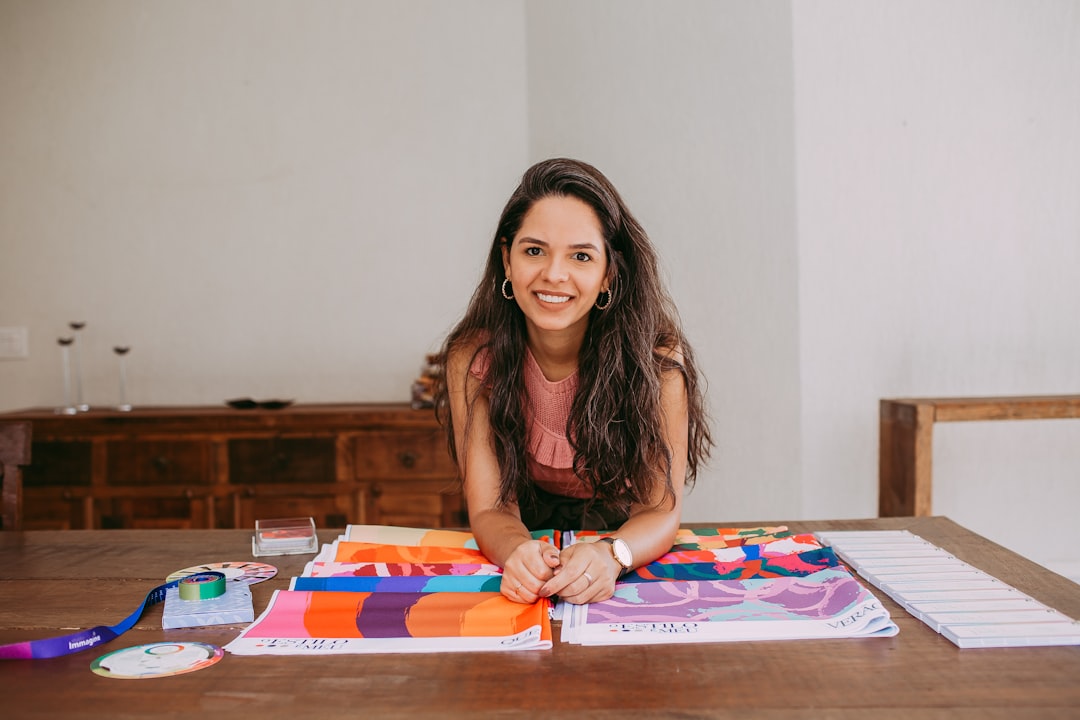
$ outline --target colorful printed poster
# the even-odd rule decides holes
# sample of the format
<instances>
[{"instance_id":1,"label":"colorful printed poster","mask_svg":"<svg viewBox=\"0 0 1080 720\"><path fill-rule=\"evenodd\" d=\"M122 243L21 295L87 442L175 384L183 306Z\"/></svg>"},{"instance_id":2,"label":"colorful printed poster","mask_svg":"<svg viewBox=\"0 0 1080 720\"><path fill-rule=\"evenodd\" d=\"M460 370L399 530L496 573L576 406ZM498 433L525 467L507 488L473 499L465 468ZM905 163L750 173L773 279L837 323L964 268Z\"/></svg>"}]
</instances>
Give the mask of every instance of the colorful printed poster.
<instances>
[{"instance_id":1,"label":"colorful printed poster","mask_svg":"<svg viewBox=\"0 0 1080 720\"><path fill-rule=\"evenodd\" d=\"M474 537L470 532L461 531L369 525L349 525L341 539L347 542L354 542L404 546L427 546L456 548L479 549ZM531 531L533 538L545 541L558 546L558 531L551 529Z\"/></svg>"},{"instance_id":2,"label":"colorful printed poster","mask_svg":"<svg viewBox=\"0 0 1080 720\"><path fill-rule=\"evenodd\" d=\"M733 548L751 545L758 545L793 536L786 526L772 526L768 527L734 528L678 528L672 550L679 550ZM612 533L611 531L577 530L575 531L562 531L563 547L576 542L593 542ZM812 534L799 535L800 543L814 542L814 547L821 547Z\"/></svg>"},{"instance_id":3,"label":"colorful printed poster","mask_svg":"<svg viewBox=\"0 0 1080 720\"><path fill-rule=\"evenodd\" d=\"M564 616L562 639L568 642L591 645L644 644L886 636L895 635L899 630L882 604L843 567L825 569L805 577L788 577L731 581L649 582L618 585L614 597L604 602L569 607L571 612Z\"/></svg>"},{"instance_id":4,"label":"colorful printed poster","mask_svg":"<svg viewBox=\"0 0 1080 720\"><path fill-rule=\"evenodd\" d=\"M418 593L445 592L500 592L502 575L475 575L457 576L441 575L437 576L354 577L293 577L290 582L290 590L321 591L325 590L355 592L395 592Z\"/></svg>"},{"instance_id":5,"label":"colorful printed poster","mask_svg":"<svg viewBox=\"0 0 1080 720\"><path fill-rule=\"evenodd\" d=\"M501 575L502 569L494 564L435 563L413 564L407 563L350 563L311 561L305 568L302 575L312 577L380 577L421 576L425 577L442 576Z\"/></svg>"},{"instance_id":6,"label":"colorful printed poster","mask_svg":"<svg viewBox=\"0 0 1080 720\"><path fill-rule=\"evenodd\" d=\"M416 565L429 564L490 564L489 560L477 549L430 546L411 546L387 545L336 540L330 547L328 552L325 547L315 560L349 563L383 563Z\"/></svg>"},{"instance_id":7,"label":"colorful printed poster","mask_svg":"<svg viewBox=\"0 0 1080 720\"><path fill-rule=\"evenodd\" d=\"M713 536L705 534L693 536L680 529L677 539L683 541L673 546L672 550L650 563L623 577L620 582L634 583L639 582L693 580L731 580L786 576L804 576L840 564L834 553L821 545L814 535L786 533L783 538L769 532L782 528L719 528ZM567 532L564 536L568 543L597 541L604 534L593 532ZM755 543L728 544L734 539L744 540L755 539ZM719 538L719 544L709 544L709 537ZM696 532L709 532L699 528Z\"/></svg>"},{"instance_id":8,"label":"colorful printed poster","mask_svg":"<svg viewBox=\"0 0 1080 720\"><path fill-rule=\"evenodd\" d=\"M452 547L478 549L474 537L471 533L462 531L370 525L348 525L341 539L348 542L374 543L387 545Z\"/></svg>"},{"instance_id":9,"label":"colorful printed poster","mask_svg":"<svg viewBox=\"0 0 1080 720\"><path fill-rule=\"evenodd\" d=\"M736 560L744 558L751 559L796 553L821 548L821 544L813 534L790 534L780 538L773 536L758 538L753 543L730 544L729 540L718 544L703 538L695 542L675 543L670 552L675 553L682 552L705 551L711 552L719 560Z\"/></svg>"},{"instance_id":10,"label":"colorful printed poster","mask_svg":"<svg viewBox=\"0 0 1080 720\"><path fill-rule=\"evenodd\" d=\"M504 651L551 648L552 643L547 600L528 605L512 602L498 593L458 592L414 593L385 592L285 591L275 591L267 610L224 649L239 655L272 654L292 655L421 652Z\"/></svg>"},{"instance_id":11,"label":"colorful printed poster","mask_svg":"<svg viewBox=\"0 0 1080 720\"><path fill-rule=\"evenodd\" d=\"M680 528L677 532L674 544L695 544L701 546L724 547L766 542L791 535L786 526L766 526L764 527L734 528Z\"/></svg>"},{"instance_id":12,"label":"colorful printed poster","mask_svg":"<svg viewBox=\"0 0 1080 720\"><path fill-rule=\"evenodd\" d=\"M714 549L673 549L671 553L667 553L652 561L664 565L684 565L688 562L749 562L755 560L772 559L797 555L804 553L820 553L822 549L821 545L808 545L800 549L791 548L788 552L775 552L763 553L759 552L759 548L769 548L778 543L771 543L764 545L744 545L740 547L721 547Z\"/></svg>"},{"instance_id":13,"label":"colorful printed poster","mask_svg":"<svg viewBox=\"0 0 1080 720\"><path fill-rule=\"evenodd\" d=\"M828 568L840 566L839 560L830 548L819 548L814 550L794 554L766 557L730 562L700 562L678 563L665 562L664 558L637 569L620 579L619 583L629 583L663 581L714 580L735 580L790 576L806 576Z\"/></svg>"},{"instance_id":14,"label":"colorful printed poster","mask_svg":"<svg viewBox=\"0 0 1080 720\"><path fill-rule=\"evenodd\" d=\"M477 548L471 534L460 532L374 526L349 526L347 533L330 544L324 546L314 560L318 562L361 563L382 563L404 565L491 565L490 561ZM533 538L548 542L558 539L559 533L552 530L540 530L532 532ZM387 543L378 538L402 540L402 543ZM346 539L357 537L369 538L365 540Z\"/></svg>"}]
</instances>

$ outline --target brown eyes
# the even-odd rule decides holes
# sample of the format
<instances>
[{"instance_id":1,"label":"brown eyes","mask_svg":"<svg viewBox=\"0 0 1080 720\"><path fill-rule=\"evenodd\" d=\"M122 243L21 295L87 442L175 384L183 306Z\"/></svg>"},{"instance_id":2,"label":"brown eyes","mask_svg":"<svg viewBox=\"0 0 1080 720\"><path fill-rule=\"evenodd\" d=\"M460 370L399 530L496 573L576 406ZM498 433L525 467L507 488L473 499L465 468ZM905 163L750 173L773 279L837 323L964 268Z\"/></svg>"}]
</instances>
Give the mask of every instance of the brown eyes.
<instances>
[{"instance_id":1,"label":"brown eyes","mask_svg":"<svg viewBox=\"0 0 1080 720\"><path fill-rule=\"evenodd\" d=\"M537 246L530 246L524 248L525 255L531 257L539 257L543 255L543 249ZM574 252L571 256L575 261L582 262L590 262L593 258L588 252Z\"/></svg>"}]
</instances>

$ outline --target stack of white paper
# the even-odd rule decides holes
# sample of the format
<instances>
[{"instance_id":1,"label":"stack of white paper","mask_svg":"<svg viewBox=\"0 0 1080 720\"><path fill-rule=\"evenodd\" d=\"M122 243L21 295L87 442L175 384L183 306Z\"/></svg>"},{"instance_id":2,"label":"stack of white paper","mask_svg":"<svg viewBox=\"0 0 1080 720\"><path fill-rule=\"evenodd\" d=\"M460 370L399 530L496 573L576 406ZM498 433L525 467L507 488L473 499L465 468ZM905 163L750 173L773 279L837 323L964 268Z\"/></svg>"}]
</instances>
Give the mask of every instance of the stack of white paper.
<instances>
[{"instance_id":1,"label":"stack of white paper","mask_svg":"<svg viewBox=\"0 0 1080 720\"><path fill-rule=\"evenodd\" d=\"M836 554L860 574L917 618L961 648L1066 645L1080 645L1080 624L1056 610L1048 607L992 576L960 560L946 551L907 531L830 531L815 533L822 542L832 546Z\"/></svg>"}]
</instances>

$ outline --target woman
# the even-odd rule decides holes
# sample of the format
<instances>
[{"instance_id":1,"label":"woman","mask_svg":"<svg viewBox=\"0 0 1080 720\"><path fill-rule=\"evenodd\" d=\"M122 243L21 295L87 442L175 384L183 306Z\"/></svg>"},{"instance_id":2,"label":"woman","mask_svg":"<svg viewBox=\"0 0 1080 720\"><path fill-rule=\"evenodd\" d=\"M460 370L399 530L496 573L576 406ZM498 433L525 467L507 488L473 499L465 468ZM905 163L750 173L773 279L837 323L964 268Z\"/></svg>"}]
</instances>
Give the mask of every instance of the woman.
<instances>
[{"instance_id":1,"label":"woman","mask_svg":"<svg viewBox=\"0 0 1080 720\"><path fill-rule=\"evenodd\" d=\"M591 165L568 159L551 159L529 168L502 212L483 277L462 320L448 336L441 357L444 374L436 390L436 407L448 430L450 451L461 472L472 532L485 555L503 568L502 594L526 604L555 594L575 604L609 599L620 574L650 562L670 549L680 522L684 484L692 483L711 446L698 372L673 305L660 280L656 255L647 237L607 178ZM531 537L529 529L615 529L606 542L574 544L562 551Z\"/></svg>"}]
</instances>

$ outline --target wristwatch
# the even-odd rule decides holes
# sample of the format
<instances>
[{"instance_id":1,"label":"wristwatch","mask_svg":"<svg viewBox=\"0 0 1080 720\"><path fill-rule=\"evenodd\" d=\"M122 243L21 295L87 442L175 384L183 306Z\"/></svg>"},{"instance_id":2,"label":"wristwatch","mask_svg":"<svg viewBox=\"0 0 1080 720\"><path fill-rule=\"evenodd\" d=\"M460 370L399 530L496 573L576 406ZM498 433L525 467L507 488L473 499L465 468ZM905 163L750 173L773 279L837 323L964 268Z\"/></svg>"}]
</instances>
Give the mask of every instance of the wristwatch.
<instances>
[{"instance_id":1,"label":"wristwatch","mask_svg":"<svg viewBox=\"0 0 1080 720\"><path fill-rule=\"evenodd\" d=\"M620 538L614 537L603 537L599 542L609 543L614 558L621 567L620 576L630 570L633 564L633 556L630 547L625 541Z\"/></svg>"}]
</instances>

